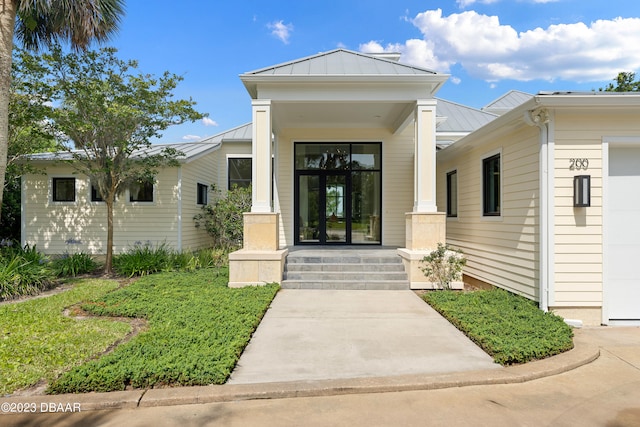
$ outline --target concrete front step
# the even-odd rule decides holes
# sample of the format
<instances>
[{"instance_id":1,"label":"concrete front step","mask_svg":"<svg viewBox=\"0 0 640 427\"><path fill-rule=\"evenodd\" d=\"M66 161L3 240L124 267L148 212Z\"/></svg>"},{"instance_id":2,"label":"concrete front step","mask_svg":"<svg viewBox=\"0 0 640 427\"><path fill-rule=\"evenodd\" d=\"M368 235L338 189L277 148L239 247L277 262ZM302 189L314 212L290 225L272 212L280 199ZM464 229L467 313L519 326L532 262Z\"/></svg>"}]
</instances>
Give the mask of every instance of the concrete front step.
<instances>
[{"instance_id":1,"label":"concrete front step","mask_svg":"<svg viewBox=\"0 0 640 427\"><path fill-rule=\"evenodd\" d=\"M280 286L284 289L315 289L348 290L406 290L410 288L407 280L394 281L388 280L324 280L320 281L300 280L284 280Z\"/></svg>"},{"instance_id":2,"label":"concrete front step","mask_svg":"<svg viewBox=\"0 0 640 427\"><path fill-rule=\"evenodd\" d=\"M343 289L358 290L362 289L381 290L402 290L410 288L408 278L401 259L394 250L324 249L290 251L287 257L282 285L283 289Z\"/></svg>"}]
</instances>

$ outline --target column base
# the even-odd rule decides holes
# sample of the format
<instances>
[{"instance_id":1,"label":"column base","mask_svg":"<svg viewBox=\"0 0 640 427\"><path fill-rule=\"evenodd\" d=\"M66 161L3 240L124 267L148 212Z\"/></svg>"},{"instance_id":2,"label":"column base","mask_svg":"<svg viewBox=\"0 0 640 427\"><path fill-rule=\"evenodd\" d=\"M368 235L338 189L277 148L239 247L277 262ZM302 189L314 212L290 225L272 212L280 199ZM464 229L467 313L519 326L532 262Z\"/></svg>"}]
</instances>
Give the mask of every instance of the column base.
<instances>
[{"instance_id":1,"label":"column base","mask_svg":"<svg viewBox=\"0 0 640 427\"><path fill-rule=\"evenodd\" d=\"M228 286L234 288L249 286L258 286L273 283L281 284L283 276L285 261L289 249L285 249L274 251L264 251L242 249L229 254L229 282Z\"/></svg>"},{"instance_id":2,"label":"column base","mask_svg":"<svg viewBox=\"0 0 640 427\"><path fill-rule=\"evenodd\" d=\"M410 284L410 289L415 290L424 290L443 289L443 286L438 283L429 281L420 268L424 266L421 262L422 259L432 251L430 250L411 250L404 248L400 248L396 251L402 259ZM450 283L450 289L460 290L464 289L464 281Z\"/></svg>"}]
</instances>

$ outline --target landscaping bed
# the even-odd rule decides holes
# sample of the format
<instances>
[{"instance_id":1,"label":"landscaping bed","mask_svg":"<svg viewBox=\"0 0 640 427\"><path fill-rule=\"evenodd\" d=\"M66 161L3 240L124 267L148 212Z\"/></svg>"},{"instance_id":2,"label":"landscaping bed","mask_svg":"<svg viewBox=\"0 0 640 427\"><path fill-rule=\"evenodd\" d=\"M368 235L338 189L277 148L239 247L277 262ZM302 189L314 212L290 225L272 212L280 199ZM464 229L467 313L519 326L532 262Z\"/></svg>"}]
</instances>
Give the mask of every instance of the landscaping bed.
<instances>
[{"instance_id":1,"label":"landscaping bed","mask_svg":"<svg viewBox=\"0 0 640 427\"><path fill-rule=\"evenodd\" d=\"M141 317L148 320L148 329L99 359L90 361L67 372L49 386L47 393L63 393L124 390L131 387L142 388L165 386L223 384L228 378L238 359L279 288L275 285L235 289L227 287L228 278L227 269L204 269L186 273L176 272L155 274L143 277L132 284L81 306L83 310L94 315Z\"/></svg>"},{"instance_id":2,"label":"landscaping bed","mask_svg":"<svg viewBox=\"0 0 640 427\"><path fill-rule=\"evenodd\" d=\"M502 365L522 363L555 355L573 348L573 331L559 316L540 310L535 302L500 289L467 292L451 291L432 291L422 294L422 298L454 325Z\"/></svg>"}]
</instances>

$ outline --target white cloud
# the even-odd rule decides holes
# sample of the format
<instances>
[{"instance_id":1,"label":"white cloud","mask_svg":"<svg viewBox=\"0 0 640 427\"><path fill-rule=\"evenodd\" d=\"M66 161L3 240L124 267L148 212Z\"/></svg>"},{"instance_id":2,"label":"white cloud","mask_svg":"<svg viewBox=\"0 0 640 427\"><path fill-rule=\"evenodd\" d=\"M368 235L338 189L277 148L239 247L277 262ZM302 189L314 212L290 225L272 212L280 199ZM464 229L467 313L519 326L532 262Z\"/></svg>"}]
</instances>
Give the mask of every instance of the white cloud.
<instances>
[{"instance_id":1,"label":"white cloud","mask_svg":"<svg viewBox=\"0 0 640 427\"><path fill-rule=\"evenodd\" d=\"M289 23L290 24L284 24L283 20L275 21L266 25L271 30L271 34L282 41L283 43L288 44L291 33L294 28L293 24Z\"/></svg>"},{"instance_id":2,"label":"white cloud","mask_svg":"<svg viewBox=\"0 0 640 427\"><path fill-rule=\"evenodd\" d=\"M215 121L208 117L204 117L202 120L202 124L205 126L219 126L219 124Z\"/></svg>"},{"instance_id":3,"label":"white cloud","mask_svg":"<svg viewBox=\"0 0 640 427\"><path fill-rule=\"evenodd\" d=\"M449 79L449 83L450 82L456 85L460 84L462 81L459 77L453 76Z\"/></svg>"},{"instance_id":4,"label":"white cloud","mask_svg":"<svg viewBox=\"0 0 640 427\"><path fill-rule=\"evenodd\" d=\"M201 137L197 135L193 135L189 134L188 135L184 135L182 138L182 140L187 141L196 141L201 139Z\"/></svg>"},{"instance_id":5,"label":"white cloud","mask_svg":"<svg viewBox=\"0 0 640 427\"><path fill-rule=\"evenodd\" d=\"M464 68L469 75L489 81L508 79L523 81L538 79L549 81L560 79L582 82L610 80L623 70L634 71L640 69L640 18L618 18L611 20L600 20L587 24L581 22L555 25L519 32L509 25L501 24L498 16L489 16L470 11L443 16L441 9L420 12L411 22L422 32L423 39L411 39L404 42L384 46L379 42L372 41L359 47L364 51L399 51L404 62L446 73L456 64Z\"/></svg>"}]
</instances>

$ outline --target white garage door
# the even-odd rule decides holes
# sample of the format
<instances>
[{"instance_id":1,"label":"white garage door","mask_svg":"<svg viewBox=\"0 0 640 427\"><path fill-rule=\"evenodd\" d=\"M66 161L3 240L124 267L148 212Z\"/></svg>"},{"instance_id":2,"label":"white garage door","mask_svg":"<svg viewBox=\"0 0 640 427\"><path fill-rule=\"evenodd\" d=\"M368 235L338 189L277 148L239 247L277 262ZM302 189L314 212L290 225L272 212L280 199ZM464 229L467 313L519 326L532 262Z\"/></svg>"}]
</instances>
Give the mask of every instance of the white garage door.
<instances>
[{"instance_id":1,"label":"white garage door","mask_svg":"<svg viewBox=\"0 0 640 427\"><path fill-rule=\"evenodd\" d=\"M609 164L607 224L607 230L605 254L607 258L607 272L606 295L609 316L610 321L640 320L640 148L633 147L617 148L612 147L609 151Z\"/></svg>"}]
</instances>

